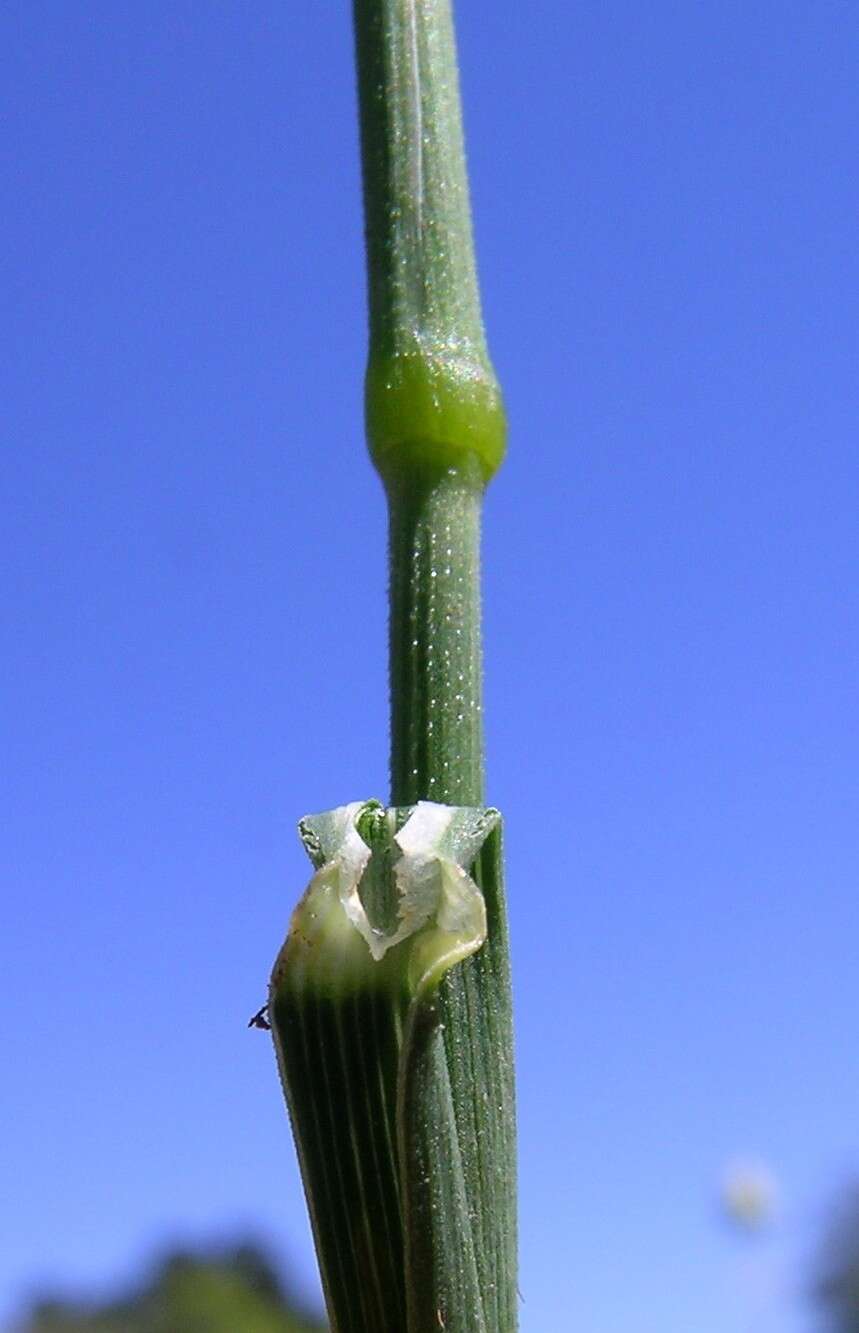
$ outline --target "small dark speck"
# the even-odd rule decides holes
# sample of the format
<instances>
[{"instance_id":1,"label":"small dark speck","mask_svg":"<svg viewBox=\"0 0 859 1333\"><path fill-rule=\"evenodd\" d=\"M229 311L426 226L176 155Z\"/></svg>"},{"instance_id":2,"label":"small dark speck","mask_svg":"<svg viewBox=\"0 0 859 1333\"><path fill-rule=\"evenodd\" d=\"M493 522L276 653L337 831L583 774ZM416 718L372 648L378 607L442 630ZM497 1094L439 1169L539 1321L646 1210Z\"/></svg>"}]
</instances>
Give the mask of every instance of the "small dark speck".
<instances>
[{"instance_id":1,"label":"small dark speck","mask_svg":"<svg viewBox=\"0 0 859 1333\"><path fill-rule=\"evenodd\" d=\"M265 1004L252 1016L248 1023L248 1028L255 1028L267 1031L272 1027L267 1017L268 1005Z\"/></svg>"}]
</instances>

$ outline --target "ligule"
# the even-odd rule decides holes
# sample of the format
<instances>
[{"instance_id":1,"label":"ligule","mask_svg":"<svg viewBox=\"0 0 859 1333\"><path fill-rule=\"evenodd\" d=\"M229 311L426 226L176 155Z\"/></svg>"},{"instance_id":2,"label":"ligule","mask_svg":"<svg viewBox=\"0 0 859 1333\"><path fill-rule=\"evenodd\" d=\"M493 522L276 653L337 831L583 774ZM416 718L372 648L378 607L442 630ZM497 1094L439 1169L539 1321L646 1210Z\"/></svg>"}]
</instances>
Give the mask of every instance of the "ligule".
<instances>
[{"instance_id":1,"label":"ligule","mask_svg":"<svg viewBox=\"0 0 859 1333\"><path fill-rule=\"evenodd\" d=\"M513 1239L511 1136L505 1093L511 1062L506 970L497 966L505 951L497 811L428 804L386 811L369 801L302 822L303 836L316 868L273 970L269 1013L314 1232L332 1329L337 1333L492 1333L514 1327L504 1308L503 1256L496 1253L492 1235ZM460 1042L446 1043L445 1005L474 1003L477 989L483 991L480 1012L473 1012L472 1105L455 1093L449 1066L465 1058ZM443 998L453 977L465 983ZM387 925L373 924L388 912Z\"/></svg>"}]
</instances>

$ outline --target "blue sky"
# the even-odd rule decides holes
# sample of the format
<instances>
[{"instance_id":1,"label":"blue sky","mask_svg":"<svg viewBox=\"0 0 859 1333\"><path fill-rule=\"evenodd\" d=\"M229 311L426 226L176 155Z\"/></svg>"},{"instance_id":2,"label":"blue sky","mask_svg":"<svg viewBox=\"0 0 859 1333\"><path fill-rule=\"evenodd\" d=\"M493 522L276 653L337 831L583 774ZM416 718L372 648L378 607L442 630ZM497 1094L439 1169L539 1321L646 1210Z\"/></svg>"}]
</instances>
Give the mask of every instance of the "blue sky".
<instances>
[{"instance_id":1,"label":"blue sky","mask_svg":"<svg viewBox=\"0 0 859 1333\"><path fill-rule=\"evenodd\" d=\"M459 0L458 26L477 239L488 334L511 414L510 457L488 493L484 539L489 797L506 812L517 1015L521 1156L523 1333L807 1333L802 1291L827 1199L859 1166L859 1082L856 1051L859 824L857 441L859 336L855 79L859 16L852 2L485 4ZM10 1L2 7L2 285L10 335L0 366L5 448L0 574L5 625L1 875L8 905L2 958L7 1146L0 1167L0 1305L4 1314L40 1283L87 1287L128 1275L162 1241L259 1230L315 1291L314 1266L294 1158L267 1039L246 1030L307 869L293 829L302 814L386 791L385 518L381 489L363 450L364 283L350 21L346 4ZM761 1158L780 1181L779 1223L753 1246L720 1226L714 1197L727 1160Z\"/></svg>"}]
</instances>

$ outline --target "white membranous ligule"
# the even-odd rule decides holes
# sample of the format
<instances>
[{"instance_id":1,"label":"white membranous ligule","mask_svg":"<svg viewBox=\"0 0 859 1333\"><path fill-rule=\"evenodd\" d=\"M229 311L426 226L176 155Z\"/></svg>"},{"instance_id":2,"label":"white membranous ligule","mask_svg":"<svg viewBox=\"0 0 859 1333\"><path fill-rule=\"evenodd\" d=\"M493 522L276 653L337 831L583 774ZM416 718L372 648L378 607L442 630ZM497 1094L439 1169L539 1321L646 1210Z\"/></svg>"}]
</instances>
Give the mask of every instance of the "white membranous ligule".
<instances>
[{"instance_id":1,"label":"white membranous ligule","mask_svg":"<svg viewBox=\"0 0 859 1333\"><path fill-rule=\"evenodd\" d=\"M301 821L302 838L316 870L298 906L274 970L273 983L300 990L303 986L343 994L354 988L393 984L417 998L436 984L448 969L479 949L486 937L486 910L482 892L469 872L488 835L501 819L494 809L448 806L424 800L407 811L385 810L376 802L354 802ZM383 921L380 900L387 897L393 908L388 921Z\"/></svg>"}]
</instances>

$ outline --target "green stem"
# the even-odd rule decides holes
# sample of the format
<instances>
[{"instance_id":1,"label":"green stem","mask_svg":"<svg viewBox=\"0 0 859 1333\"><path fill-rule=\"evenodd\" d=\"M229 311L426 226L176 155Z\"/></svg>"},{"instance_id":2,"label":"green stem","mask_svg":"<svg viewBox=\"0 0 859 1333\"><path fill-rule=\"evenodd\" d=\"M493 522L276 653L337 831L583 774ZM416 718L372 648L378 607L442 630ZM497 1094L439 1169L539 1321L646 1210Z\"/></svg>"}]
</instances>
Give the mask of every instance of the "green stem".
<instances>
[{"instance_id":1,"label":"green stem","mask_svg":"<svg viewBox=\"0 0 859 1333\"><path fill-rule=\"evenodd\" d=\"M368 443L388 495L390 527L391 810L361 801L303 820L302 835L316 872L297 910L272 974L269 1011L283 1084L295 1132L333 1333L514 1333L517 1326L515 1156L509 970L498 812L484 809L479 543L483 490L504 456L505 423L502 400L485 345L473 251L450 0L354 0L367 238L370 338L365 397Z\"/></svg>"},{"instance_id":2,"label":"green stem","mask_svg":"<svg viewBox=\"0 0 859 1333\"><path fill-rule=\"evenodd\" d=\"M480 310L463 143L454 34L449 0L355 0L354 8L362 148L367 253L370 343L366 385L367 432L372 456L385 479L417 460L448 466L477 461L485 480L497 469L504 452L505 422L500 393L487 351Z\"/></svg>"},{"instance_id":3,"label":"green stem","mask_svg":"<svg viewBox=\"0 0 859 1333\"><path fill-rule=\"evenodd\" d=\"M390 522L392 801L404 805L419 799L479 804L483 797L479 575L479 536L482 489L503 456L505 423L500 392L488 355L480 310L461 123L455 43L449 0L354 0L367 248L370 343L366 383L367 434L372 455L387 487Z\"/></svg>"},{"instance_id":4,"label":"green stem","mask_svg":"<svg viewBox=\"0 0 859 1333\"><path fill-rule=\"evenodd\" d=\"M454 805L481 805L483 801L483 754L479 550L483 481L476 466L445 469L426 464L401 474L388 483L390 533L391 803L404 807L424 798Z\"/></svg>"}]
</instances>

